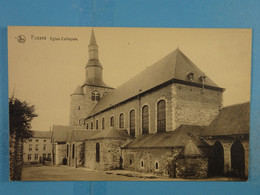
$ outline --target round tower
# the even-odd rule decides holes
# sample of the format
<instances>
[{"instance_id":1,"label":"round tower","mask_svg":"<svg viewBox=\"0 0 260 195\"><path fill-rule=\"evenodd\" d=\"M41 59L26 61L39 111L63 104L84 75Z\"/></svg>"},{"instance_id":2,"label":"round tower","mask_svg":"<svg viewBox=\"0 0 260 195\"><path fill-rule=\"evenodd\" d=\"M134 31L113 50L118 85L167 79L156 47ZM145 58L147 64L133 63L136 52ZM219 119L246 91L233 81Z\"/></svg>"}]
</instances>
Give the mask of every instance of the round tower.
<instances>
[{"instance_id":1,"label":"round tower","mask_svg":"<svg viewBox=\"0 0 260 195\"><path fill-rule=\"evenodd\" d=\"M81 117L83 117L84 109L84 94L81 86L79 85L71 95L70 110L70 126L79 126L83 125L84 122L82 121L85 120Z\"/></svg>"}]
</instances>

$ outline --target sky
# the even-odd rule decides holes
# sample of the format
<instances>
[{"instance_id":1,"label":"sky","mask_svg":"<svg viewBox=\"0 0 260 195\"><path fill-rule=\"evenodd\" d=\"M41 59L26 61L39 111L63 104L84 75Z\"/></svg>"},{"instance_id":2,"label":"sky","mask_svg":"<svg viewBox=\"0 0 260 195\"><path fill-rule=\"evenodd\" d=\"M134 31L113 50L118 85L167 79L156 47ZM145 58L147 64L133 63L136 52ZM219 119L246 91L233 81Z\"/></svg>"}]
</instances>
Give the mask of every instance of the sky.
<instances>
[{"instance_id":1,"label":"sky","mask_svg":"<svg viewBox=\"0 0 260 195\"><path fill-rule=\"evenodd\" d=\"M210 78L219 86L226 89L223 96L223 105L225 106L250 101L251 48L252 33L251 29L199 29L177 28L120 28L94 27L94 31L99 49L99 57L100 61L103 66L103 78L105 83L113 87L117 87L146 68L176 49L177 47ZM49 131L52 125L69 125L70 96L77 86L82 84L85 79L85 66L88 60L88 45L92 28L88 27L14 27L8 27L8 58L9 80L9 97L13 95L17 98L23 101L27 101L30 105L35 105L35 112L39 116L32 121L32 130ZM25 42L18 42L20 36L25 37Z\"/></svg>"}]
</instances>

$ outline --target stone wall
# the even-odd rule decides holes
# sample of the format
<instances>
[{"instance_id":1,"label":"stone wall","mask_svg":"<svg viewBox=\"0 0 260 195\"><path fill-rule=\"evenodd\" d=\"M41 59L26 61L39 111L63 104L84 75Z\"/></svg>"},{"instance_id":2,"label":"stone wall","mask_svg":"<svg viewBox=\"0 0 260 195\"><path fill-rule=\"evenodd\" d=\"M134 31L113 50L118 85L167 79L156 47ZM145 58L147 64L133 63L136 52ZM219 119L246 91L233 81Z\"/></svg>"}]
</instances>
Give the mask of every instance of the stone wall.
<instances>
[{"instance_id":1,"label":"stone wall","mask_svg":"<svg viewBox=\"0 0 260 195\"><path fill-rule=\"evenodd\" d=\"M99 124L99 129L101 129L101 121L104 116L105 122L105 128L110 127L110 119L113 115L114 119L115 128L119 128L119 116L122 112L124 115L124 128L130 131L129 119L130 111L134 109L135 111L135 136L142 134L142 113L141 111L143 106L148 105L149 107L149 133L157 133L157 102L163 99L166 101L166 131L170 131L175 129L182 124L203 125L207 125L215 118L219 111L222 107L222 92L217 91L208 89L204 89L197 87L190 86L181 84L172 84L155 90L132 100L128 101L86 120L86 123L90 129L91 121L93 124L93 129L97 128L95 124L97 120Z\"/></svg>"},{"instance_id":2,"label":"stone wall","mask_svg":"<svg viewBox=\"0 0 260 195\"><path fill-rule=\"evenodd\" d=\"M85 167L98 170L110 170L117 169L121 168L121 150L120 146L126 142L126 140L122 140L107 138L108 139L90 140L86 141L85 144ZM99 143L100 147L100 162L96 162L96 144Z\"/></svg>"},{"instance_id":3,"label":"stone wall","mask_svg":"<svg viewBox=\"0 0 260 195\"><path fill-rule=\"evenodd\" d=\"M72 143L68 143L66 147L68 146L68 152L67 161L67 165L74 167L80 167L85 165L85 143L83 142L72 142ZM73 143L75 146L74 157L73 157L72 153L73 147Z\"/></svg>"},{"instance_id":4,"label":"stone wall","mask_svg":"<svg viewBox=\"0 0 260 195\"><path fill-rule=\"evenodd\" d=\"M62 165L63 163L63 159L66 158L66 151L67 147L66 149L66 144L61 144L55 143L55 165Z\"/></svg>"},{"instance_id":5,"label":"stone wall","mask_svg":"<svg viewBox=\"0 0 260 195\"><path fill-rule=\"evenodd\" d=\"M95 123L98 119L99 127L99 131L101 128L101 121L104 116L105 122L105 128L110 127L110 119L113 115L114 119L115 128L119 128L119 116L122 112L124 115L124 129L127 129L128 133L130 133L130 126L129 122L130 116L130 111L134 109L135 111L135 135L137 136L141 134L142 130L142 123L141 119L142 117L141 110L143 106L148 105L149 107L149 133L157 133L157 123L156 119L157 109L157 103L163 98L166 102L166 130L168 131L173 129L172 122L172 103L171 86L169 85L162 88L155 90L148 94L141 96L140 99L136 98L132 100L125 103L119 105L114 108L112 108L105 112L99 114L87 120L86 123L90 127L91 122L93 122L94 130L96 126Z\"/></svg>"},{"instance_id":6,"label":"stone wall","mask_svg":"<svg viewBox=\"0 0 260 195\"><path fill-rule=\"evenodd\" d=\"M70 126L78 126L80 125L79 122L82 117L83 117L84 113L84 95L78 94L74 94L76 95L71 95L70 100Z\"/></svg>"},{"instance_id":7,"label":"stone wall","mask_svg":"<svg viewBox=\"0 0 260 195\"><path fill-rule=\"evenodd\" d=\"M168 176L170 175L174 175L174 173L170 173L173 171L172 162L179 153L181 149L123 149L122 151L123 163L123 169L134 171L143 172L154 173L160 175Z\"/></svg>"},{"instance_id":8,"label":"stone wall","mask_svg":"<svg viewBox=\"0 0 260 195\"><path fill-rule=\"evenodd\" d=\"M197 87L190 86L181 84L173 84L172 87L173 101L172 99L173 115L173 129L176 128L182 124L199 125L209 125L212 120L216 117L222 107L222 92L209 89L204 89Z\"/></svg>"},{"instance_id":9,"label":"stone wall","mask_svg":"<svg viewBox=\"0 0 260 195\"><path fill-rule=\"evenodd\" d=\"M186 157L178 158L181 154L182 148L169 149L165 148L159 149L146 149L122 149L123 165L123 169L133 171L151 173L164 176L182 178L203 178L207 177L208 163L208 158L190 158Z\"/></svg>"}]
</instances>

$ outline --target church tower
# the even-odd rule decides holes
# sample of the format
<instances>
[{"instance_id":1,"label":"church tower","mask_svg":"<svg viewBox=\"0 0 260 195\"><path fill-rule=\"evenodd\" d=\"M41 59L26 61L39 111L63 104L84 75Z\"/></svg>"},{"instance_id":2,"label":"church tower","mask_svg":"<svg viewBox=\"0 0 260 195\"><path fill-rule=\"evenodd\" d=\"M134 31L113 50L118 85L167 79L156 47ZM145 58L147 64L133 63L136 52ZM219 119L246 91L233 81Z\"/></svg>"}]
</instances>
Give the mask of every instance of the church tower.
<instances>
[{"instance_id":1,"label":"church tower","mask_svg":"<svg viewBox=\"0 0 260 195\"><path fill-rule=\"evenodd\" d=\"M114 89L105 84L103 80L103 67L99 60L98 47L93 29L92 28L90 40L88 47L89 58L87 63L85 67L85 80L83 85L77 87L73 94L71 95L70 114L70 126L84 126L84 120L88 115L100 99L109 92Z\"/></svg>"}]
</instances>

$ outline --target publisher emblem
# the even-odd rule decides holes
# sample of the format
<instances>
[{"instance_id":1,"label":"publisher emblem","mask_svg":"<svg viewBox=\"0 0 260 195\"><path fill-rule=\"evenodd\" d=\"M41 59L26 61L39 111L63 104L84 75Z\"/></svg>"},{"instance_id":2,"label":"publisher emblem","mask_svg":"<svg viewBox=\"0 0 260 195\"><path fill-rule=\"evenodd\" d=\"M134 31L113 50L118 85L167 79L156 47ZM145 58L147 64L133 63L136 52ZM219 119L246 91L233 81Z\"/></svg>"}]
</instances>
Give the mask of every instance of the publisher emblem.
<instances>
[{"instance_id":1,"label":"publisher emblem","mask_svg":"<svg viewBox=\"0 0 260 195\"><path fill-rule=\"evenodd\" d=\"M17 38L17 41L20 43L25 43L26 39L27 38L23 35L19 35Z\"/></svg>"}]
</instances>

